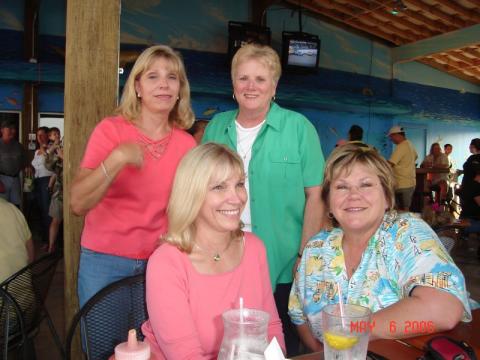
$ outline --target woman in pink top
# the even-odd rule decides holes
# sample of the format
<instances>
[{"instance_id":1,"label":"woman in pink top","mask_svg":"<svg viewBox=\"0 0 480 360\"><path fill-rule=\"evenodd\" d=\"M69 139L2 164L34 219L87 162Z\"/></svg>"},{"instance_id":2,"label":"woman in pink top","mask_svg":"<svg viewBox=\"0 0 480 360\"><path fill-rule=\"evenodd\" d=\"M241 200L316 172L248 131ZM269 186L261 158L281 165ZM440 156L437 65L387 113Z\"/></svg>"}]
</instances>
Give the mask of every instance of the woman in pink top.
<instances>
[{"instance_id":1,"label":"woman in pink top","mask_svg":"<svg viewBox=\"0 0 480 360\"><path fill-rule=\"evenodd\" d=\"M81 250L78 280L78 292L81 306L97 292L107 285L119 279L143 272L148 258L155 248L159 237L167 231L166 209L176 168L184 154L195 145L194 139L182 129L191 127L194 117L190 103L190 90L182 60L170 47L160 45L148 48L137 59L125 85L121 101L115 116L105 118L95 128L89 140L79 171L74 180L71 191L71 208L78 215L86 215L81 242Z\"/></svg>"},{"instance_id":2,"label":"woman in pink top","mask_svg":"<svg viewBox=\"0 0 480 360\"><path fill-rule=\"evenodd\" d=\"M254 234L241 231L240 215L245 205L247 198L243 165L239 156L223 145L208 143L196 148L187 154L178 167L168 208L169 232L164 238L164 242L149 259L146 282L147 286L146 297L149 319L141 328L154 353L158 359L216 359L223 335L222 312L238 306L239 298L243 296L245 307L264 310L270 314L268 333L269 340L275 336L284 349L284 341L281 322L276 309L270 282L265 250L263 243Z\"/></svg>"}]
</instances>

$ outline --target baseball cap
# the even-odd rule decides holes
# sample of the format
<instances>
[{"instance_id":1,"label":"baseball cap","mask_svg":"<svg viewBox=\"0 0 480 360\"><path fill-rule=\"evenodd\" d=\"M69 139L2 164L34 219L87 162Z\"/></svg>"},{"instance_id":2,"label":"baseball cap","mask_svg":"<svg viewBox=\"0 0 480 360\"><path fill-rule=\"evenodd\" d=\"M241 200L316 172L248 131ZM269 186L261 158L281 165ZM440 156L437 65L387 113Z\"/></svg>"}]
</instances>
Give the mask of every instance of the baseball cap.
<instances>
[{"instance_id":1,"label":"baseball cap","mask_svg":"<svg viewBox=\"0 0 480 360\"><path fill-rule=\"evenodd\" d=\"M403 127L396 125L398 126L393 126L389 131L387 135L388 136L393 134L405 132L405 129L404 131Z\"/></svg>"}]
</instances>

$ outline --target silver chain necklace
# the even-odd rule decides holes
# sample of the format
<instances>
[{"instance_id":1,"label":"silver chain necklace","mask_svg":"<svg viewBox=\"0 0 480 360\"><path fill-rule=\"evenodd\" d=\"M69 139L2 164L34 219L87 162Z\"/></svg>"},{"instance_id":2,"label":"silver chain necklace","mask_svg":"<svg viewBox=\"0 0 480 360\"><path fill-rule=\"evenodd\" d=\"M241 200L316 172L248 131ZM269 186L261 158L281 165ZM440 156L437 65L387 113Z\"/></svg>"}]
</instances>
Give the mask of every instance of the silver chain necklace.
<instances>
[{"instance_id":1,"label":"silver chain necklace","mask_svg":"<svg viewBox=\"0 0 480 360\"><path fill-rule=\"evenodd\" d=\"M231 237L227 245L223 251L222 252L218 251L218 250L213 253L213 256L211 255L209 251L206 250L199 246L197 242L194 241L194 246L204 253L207 254L212 257L212 258L214 262L218 262L222 259L221 258L229 248L233 240Z\"/></svg>"}]
</instances>

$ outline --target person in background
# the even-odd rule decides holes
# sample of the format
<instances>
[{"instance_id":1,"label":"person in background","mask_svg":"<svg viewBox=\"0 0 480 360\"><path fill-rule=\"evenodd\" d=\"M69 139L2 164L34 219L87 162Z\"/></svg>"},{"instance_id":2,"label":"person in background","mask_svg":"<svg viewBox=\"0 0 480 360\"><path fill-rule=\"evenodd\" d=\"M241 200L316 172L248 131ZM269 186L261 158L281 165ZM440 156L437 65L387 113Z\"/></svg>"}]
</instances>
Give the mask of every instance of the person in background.
<instances>
[{"instance_id":1,"label":"person in background","mask_svg":"<svg viewBox=\"0 0 480 360\"><path fill-rule=\"evenodd\" d=\"M408 211L410 207L416 183L415 163L418 156L413 144L407 139L403 128L399 126L393 126L389 131L387 135L396 146L388 162L392 165L395 182L395 195L397 207L399 210Z\"/></svg>"},{"instance_id":2,"label":"person in background","mask_svg":"<svg viewBox=\"0 0 480 360\"><path fill-rule=\"evenodd\" d=\"M176 168L182 157L195 145L195 141L184 129L190 128L194 120L190 102L190 89L183 63L179 55L168 46L158 45L145 49L137 59L125 84L120 104L114 116L105 118L95 128L90 138L79 170L72 183L70 202L73 212L78 215L86 215L81 241L81 250L78 275L78 290L80 306L105 286L117 280L144 272L147 260L156 247L158 238L167 231L166 209Z\"/></svg>"},{"instance_id":3,"label":"person in background","mask_svg":"<svg viewBox=\"0 0 480 360\"><path fill-rule=\"evenodd\" d=\"M476 174L474 170L480 162L480 138L475 138L471 140L469 148L471 154L463 165L463 176L461 186L462 188L470 182L472 182Z\"/></svg>"},{"instance_id":4,"label":"person in background","mask_svg":"<svg viewBox=\"0 0 480 360\"><path fill-rule=\"evenodd\" d=\"M20 208L22 197L20 178L20 172L24 169L26 158L25 150L22 145L16 140L17 131L15 123L9 120L4 120L0 125L1 136L0 143L0 180L4 187L4 192L0 193L0 196Z\"/></svg>"},{"instance_id":5,"label":"person in background","mask_svg":"<svg viewBox=\"0 0 480 360\"><path fill-rule=\"evenodd\" d=\"M433 173L429 174L428 180L429 186L431 191L435 191L435 197L434 202L438 207L443 206L446 200L448 184L448 173L447 172L443 173ZM427 155L421 165L422 169L423 168L438 170L447 170L449 166L448 156L444 154L439 143L433 143L431 146L429 155Z\"/></svg>"},{"instance_id":6,"label":"person in background","mask_svg":"<svg viewBox=\"0 0 480 360\"><path fill-rule=\"evenodd\" d=\"M341 302L368 307L374 313L371 322L376 324L372 330L372 338L400 338L419 335L405 330L405 321L426 321L433 333L452 329L460 320L469 322L472 318L463 275L444 248L435 232L422 220L408 213L398 213L393 209L395 200L392 167L374 150L347 144L333 151L327 161L322 189L322 199L332 221L331 229L321 232L312 238L306 246L296 275L289 302L290 315L306 346L313 351L322 350L321 312L324 306ZM308 325L314 326L318 333L316 338ZM392 329L392 322L399 325Z\"/></svg>"},{"instance_id":7,"label":"person in background","mask_svg":"<svg viewBox=\"0 0 480 360\"><path fill-rule=\"evenodd\" d=\"M480 138L475 138L471 140L469 148L471 154L463 165L463 176L461 184L459 191L462 211L460 217L465 218L470 217L475 213L468 208L475 207L475 202L472 200L474 197L471 190L477 187L475 179L477 170L480 166Z\"/></svg>"},{"instance_id":8,"label":"person in background","mask_svg":"<svg viewBox=\"0 0 480 360\"><path fill-rule=\"evenodd\" d=\"M244 301L245 307L269 312L268 335L269 341L275 336L283 350L284 346L281 322L276 309L271 287L264 245L253 233L241 231L240 215L246 203L245 175L242 162L238 155L223 145L208 143L197 147L188 153L181 161L176 174L168 209L169 230L162 244L149 259L146 280L146 298L149 320L141 327L156 359L217 359L223 334L222 312L238 307L240 296Z\"/></svg>"},{"instance_id":9,"label":"person in background","mask_svg":"<svg viewBox=\"0 0 480 360\"><path fill-rule=\"evenodd\" d=\"M52 219L50 225L49 231L48 252L53 252L56 248L56 244L60 226L63 220L63 146L60 139L61 139L60 131L57 127L52 127L49 132L49 146L46 152L45 166L50 170L54 172L54 174L51 178L49 186L52 194L49 210L49 215Z\"/></svg>"},{"instance_id":10,"label":"person in background","mask_svg":"<svg viewBox=\"0 0 480 360\"><path fill-rule=\"evenodd\" d=\"M238 104L238 109L216 115L207 126L202 142L212 141L224 144L238 153L242 159L246 170L246 188L249 198L241 217L247 231L251 231L263 241L266 247L271 280L277 307L284 329L288 356L297 354L299 344L297 335L288 318L288 299L294 270L307 240L321 229L323 221L323 212L320 197L324 160L317 131L314 127L303 115L283 108L275 103L277 84L281 74L281 64L277 54L271 47L254 44L248 44L239 49L232 60L231 73L233 85L233 96Z\"/></svg>"},{"instance_id":11,"label":"person in background","mask_svg":"<svg viewBox=\"0 0 480 360\"><path fill-rule=\"evenodd\" d=\"M363 137L363 128L358 125L352 125L349 130L348 133L348 139L349 139L348 143L358 145L356 146L364 147L368 147L370 146L362 141Z\"/></svg>"},{"instance_id":12,"label":"person in background","mask_svg":"<svg viewBox=\"0 0 480 360\"><path fill-rule=\"evenodd\" d=\"M14 205L0 197L0 250L0 283L2 282L34 260L34 248L31 233L25 218L21 211ZM0 185L0 194L5 191L4 185Z\"/></svg>"},{"instance_id":13,"label":"person in background","mask_svg":"<svg viewBox=\"0 0 480 360\"><path fill-rule=\"evenodd\" d=\"M200 144L205 131L206 126L208 125L208 121L207 120L199 119L201 120L196 120L193 125L188 131L194 138L198 145L199 144Z\"/></svg>"},{"instance_id":14,"label":"person in background","mask_svg":"<svg viewBox=\"0 0 480 360\"><path fill-rule=\"evenodd\" d=\"M444 152L448 159L449 163L449 182L454 182L455 184L458 180L457 166L455 160L454 160L452 155L453 147L452 145L448 143L444 145Z\"/></svg>"},{"instance_id":15,"label":"person in background","mask_svg":"<svg viewBox=\"0 0 480 360\"><path fill-rule=\"evenodd\" d=\"M44 126L38 128L36 132L37 148L35 152L34 157L31 163L34 170L34 194L36 203L40 212L41 224L41 239L46 250L48 247L48 237L51 218L49 215L49 210L51 198L50 189L50 180L54 173L54 172L46 168L45 164L46 152L48 148L49 138L48 140L49 128Z\"/></svg>"}]
</instances>

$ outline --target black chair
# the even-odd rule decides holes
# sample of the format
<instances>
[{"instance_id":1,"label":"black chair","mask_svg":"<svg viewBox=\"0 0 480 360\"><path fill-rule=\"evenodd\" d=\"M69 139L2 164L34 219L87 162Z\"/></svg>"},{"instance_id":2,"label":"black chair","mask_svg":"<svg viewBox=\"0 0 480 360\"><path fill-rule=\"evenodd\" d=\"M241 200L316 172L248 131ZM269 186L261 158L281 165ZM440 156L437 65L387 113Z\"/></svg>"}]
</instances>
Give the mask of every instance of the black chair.
<instances>
[{"instance_id":1,"label":"black chair","mask_svg":"<svg viewBox=\"0 0 480 360\"><path fill-rule=\"evenodd\" d=\"M11 296L11 295L0 287L0 336L1 358L3 360L7 360L11 351L21 347L23 350L26 339L26 336L23 321L21 314L21 310L15 300ZM25 359L26 354L22 355Z\"/></svg>"},{"instance_id":2,"label":"black chair","mask_svg":"<svg viewBox=\"0 0 480 360\"><path fill-rule=\"evenodd\" d=\"M82 346L88 360L104 360L113 354L115 346L126 340L130 329L136 329L138 338L143 339L141 331L141 325L148 318L145 300L145 275L141 274L126 278L113 283L101 290L88 301L74 317L66 338L65 355L66 360L71 359L71 352L72 342L76 333L82 328Z\"/></svg>"},{"instance_id":3,"label":"black chair","mask_svg":"<svg viewBox=\"0 0 480 360\"><path fill-rule=\"evenodd\" d=\"M11 350L16 347L23 348L23 358L35 358L33 339L37 334L41 323L45 318L60 353L63 357L63 349L61 341L55 329L50 316L45 306L46 297L58 263L61 257L57 254L46 254L17 272L0 284L0 288L5 292L14 303L20 314L16 318L18 329L9 325L9 335L10 339L8 347ZM18 334L14 333L17 329L20 333ZM33 350L33 354L28 352ZM25 339L21 338L25 335Z\"/></svg>"}]
</instances>

